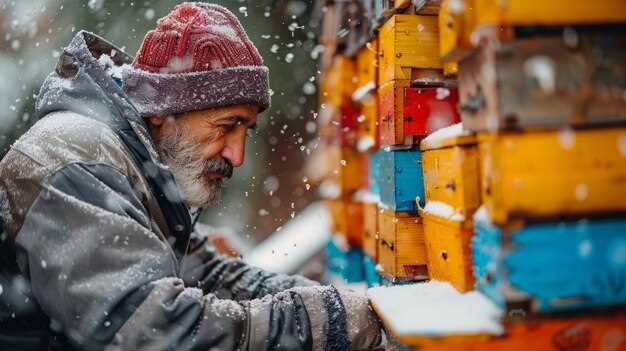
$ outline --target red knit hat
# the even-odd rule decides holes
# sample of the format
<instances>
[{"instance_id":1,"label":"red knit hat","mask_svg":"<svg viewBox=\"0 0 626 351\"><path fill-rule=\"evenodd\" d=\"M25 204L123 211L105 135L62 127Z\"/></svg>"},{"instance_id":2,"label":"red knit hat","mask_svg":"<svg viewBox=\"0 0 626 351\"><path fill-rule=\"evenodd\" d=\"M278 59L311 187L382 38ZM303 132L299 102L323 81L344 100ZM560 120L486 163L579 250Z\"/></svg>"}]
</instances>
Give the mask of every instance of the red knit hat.
<instances>
[{"instance_id":1,"label":"red knit hat","mask_svg":"<svg viewBox=\"0 0 626 351\"><path fill-rule=\"evenodd\" d=\"M196 2L177 5L171 13L158 20L156 29L147 33L137 55L132 64L133 68L124 70L124 90L143 116L168 115L216 107L244 104L258 105L261 111L268 108L270 100L268 69L263 64L259 52L247 36L236 16L224 7L218 5Z\"/></svg>"}]
</instances>

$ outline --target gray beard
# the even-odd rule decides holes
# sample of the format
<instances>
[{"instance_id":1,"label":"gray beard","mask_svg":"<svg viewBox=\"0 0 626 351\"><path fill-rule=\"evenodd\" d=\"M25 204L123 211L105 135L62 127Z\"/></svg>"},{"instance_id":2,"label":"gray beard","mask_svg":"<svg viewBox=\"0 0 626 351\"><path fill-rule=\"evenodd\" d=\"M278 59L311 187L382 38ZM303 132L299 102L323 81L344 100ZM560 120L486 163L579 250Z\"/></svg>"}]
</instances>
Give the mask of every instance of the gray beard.
<instances>
[{"instance_id":1,"label":"gray beard","mask_svg":"<svg viewBox=\"0 0 626 351\"><path fill-rule=\"evenodd\" d=\"M176 134L170 137L166 137L159 141L157 145L157 149L163 163L167 166L173 174L179 191L185 204L189 207L193 207L204 208L216 205L221 199L222 195L223 181L220 179L210 180L206 177L207 173L213 172L223 175L225 179L232 177L233 168L231 164L226 160L220 157L216 159L204 160L199 156L198 143L193 142L180 127L176 127Z\"/></svg>"}]
</instances>

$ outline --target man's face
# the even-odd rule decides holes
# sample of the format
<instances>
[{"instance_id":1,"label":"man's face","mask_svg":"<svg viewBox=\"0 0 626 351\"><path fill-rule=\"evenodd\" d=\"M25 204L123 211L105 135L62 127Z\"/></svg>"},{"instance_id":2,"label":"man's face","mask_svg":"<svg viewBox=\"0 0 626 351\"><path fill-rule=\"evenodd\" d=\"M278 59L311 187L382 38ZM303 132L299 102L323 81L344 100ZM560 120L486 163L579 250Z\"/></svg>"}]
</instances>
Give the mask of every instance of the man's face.
<instances>
[{"instance_id":1,"label":"man's face","mask_svg":"<svg viewBox=\"0 0 626 351\"><path fill-rule=\"evenodd\" d=\"M221 197L222 182L232 176L233 168L241 166L244 161L245 146L247 130L255 128L258 110L256 106L240 105L231 107L217 108L208 110L191 112L168 118L158 117L150 117L151 133L163 163L169 167L174 175L176 182L187 205L191 207L207 207L216 203Z\"/></svg>"}]
</instances>

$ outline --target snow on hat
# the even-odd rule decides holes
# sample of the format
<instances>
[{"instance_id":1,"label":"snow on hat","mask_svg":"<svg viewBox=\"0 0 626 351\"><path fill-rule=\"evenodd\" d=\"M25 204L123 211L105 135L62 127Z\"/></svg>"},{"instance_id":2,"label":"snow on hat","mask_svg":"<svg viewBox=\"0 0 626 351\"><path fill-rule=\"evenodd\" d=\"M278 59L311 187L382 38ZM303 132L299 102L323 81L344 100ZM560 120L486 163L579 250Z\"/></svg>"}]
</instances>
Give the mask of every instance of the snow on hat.
<instances>
[{"instance_id":1,"label":"snow on hat","mask_svg":"<svg viewBox=\"0 0 626 351\"><path fill-rule=\"evenodd\" d=\"M156 29L147 33L132 66L123 70L124 91L144 117L169 115L212 108L244 104L257 105L261 112L270 106L269 79L269 72L256 48L249 39L237 17L227 9L219 5L195 2L178 4L170 14L158 20Z\"/></svg>"}]
</instances>

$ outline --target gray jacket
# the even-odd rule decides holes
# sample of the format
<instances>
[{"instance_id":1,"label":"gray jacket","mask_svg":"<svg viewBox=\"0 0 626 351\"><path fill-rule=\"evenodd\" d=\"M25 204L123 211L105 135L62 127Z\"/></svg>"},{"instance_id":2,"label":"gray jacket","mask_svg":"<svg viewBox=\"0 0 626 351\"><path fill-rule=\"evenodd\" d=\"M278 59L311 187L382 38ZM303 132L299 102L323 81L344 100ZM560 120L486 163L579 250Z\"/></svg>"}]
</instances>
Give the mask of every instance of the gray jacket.
<instances>
[{"instance_id":1,"label":"gray jacket","mask_svg":"<svg viewBox=\"0 0 626 351\"><path fill-rule=\"evenodd\" d=\"M56 69L44 82L37 101L38 122L18 140L0 163L0 216L6 231L1 237L2 267L0 301L0 349L9 349L208 350L327 350L367 349L379 342L379 326L365 298L350 292L319 286L304 278L274 274L247 265L240 260L219 256L206 241L192 233L189 214L182 203L171 173L160 162L143 121L116 82L97 61L106 52L118 64L130 62L130 57L92 33L80 32L62 54Z\"/></svg>"}]
</instances>

